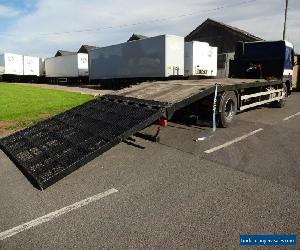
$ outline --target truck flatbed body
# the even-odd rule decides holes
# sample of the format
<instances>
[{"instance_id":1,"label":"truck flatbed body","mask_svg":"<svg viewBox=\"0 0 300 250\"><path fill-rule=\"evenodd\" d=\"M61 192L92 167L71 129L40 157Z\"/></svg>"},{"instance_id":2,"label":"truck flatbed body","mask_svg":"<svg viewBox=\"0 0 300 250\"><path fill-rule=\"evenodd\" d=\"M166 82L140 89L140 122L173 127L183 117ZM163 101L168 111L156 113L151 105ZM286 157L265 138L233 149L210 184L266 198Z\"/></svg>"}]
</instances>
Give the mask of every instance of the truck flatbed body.
<instances>
[{"instance_id":1,"label":"truck flatbed body","mask_svg":"<svg viewBox=\"0 0 300 250\"><path fill-rule=\"evenodd\" d=\"M122 141L128 138L161 118L171 118L175 111L211 94L215 91L215 83L220 84L219 91L247 88L278 84L278 81L251 80L239 79L207 79L205 80L188 80L153 82L147 82L118 91L113 95L106 95L69 110L42 122L4 138L0 139L0 147L29 179L33 184L42 189L48 187Z\"/></svg>"},{"instance_id":2,"label":"truck flatbed body","mask_svg":"<svg viewBox=\"0 0 300 250\"><path fill-rule=\"evenodd\" d=\"M218 84L218 92L231 91L255 87L276 85L280 83L280 81L276 80L269 81L261 79L246 79L224 78L222 79L210 79L188 80L157 81L153 82L146 82L123 89L116 92L115 95L153 101L161 102L166 104L167 118L170 119L175 111L180 109L205 97L215 92L215 84Z\"/></svg>"}]
</instances>

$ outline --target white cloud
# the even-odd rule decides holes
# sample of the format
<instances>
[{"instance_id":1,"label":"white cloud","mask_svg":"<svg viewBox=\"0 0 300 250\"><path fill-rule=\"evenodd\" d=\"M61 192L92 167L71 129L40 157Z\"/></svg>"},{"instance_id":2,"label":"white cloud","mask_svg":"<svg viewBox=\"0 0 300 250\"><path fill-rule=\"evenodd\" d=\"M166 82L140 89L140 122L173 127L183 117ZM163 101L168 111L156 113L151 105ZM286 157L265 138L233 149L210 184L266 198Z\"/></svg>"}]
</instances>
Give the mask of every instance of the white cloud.
<instances>
[{"instance_id":1,"label":"white cloud","mask_svg":"<svg viewBox=\"0 0 300 250\"><path fill-rule=\"evenodd\" d=\"M0 18L8 18L17 16L19 13L19 11L13 8L3 5L0 4Z\"/></svg>"},{"instance_id":2,"label":"white cloud","mask_svg":"<svg viewBox=\"0 0 300 250\"><path fill-rule=\"evenodd\" d=\"M151 36L164 33L175 34L185 36L208 17L239 27L263 38L272 40L281 39L283 16L283 1L274 1L262 0L244 5L237 5L241 1L233 0L229 2L224 0L177 0L169 1L153 0L149 2L137 0L117 0L113 1L107 0L76 0L40 0L36 2L35 11L20 18L16 22L5 35L1 43L1 49L7 51L14 51L18 53L29 54L41 56L53 56L57 49L76 50L83 44L103 46L126 41L133 32ZM289 17L288 38L300 48L300 42L299 23L297 15L299 11L299 4L294 1ZM180 18L172 18L167 21L150 21L157 19L180 16L186 13L196 13L200 13ZM207 11L230 3L231 7L216 11ZM60 33L84 29L91 29L91 32L80 32ZM143 24L135 25L127 25L140 22ZM111 26L115 28L102 28Z\"/></svg>"}]
</instances>

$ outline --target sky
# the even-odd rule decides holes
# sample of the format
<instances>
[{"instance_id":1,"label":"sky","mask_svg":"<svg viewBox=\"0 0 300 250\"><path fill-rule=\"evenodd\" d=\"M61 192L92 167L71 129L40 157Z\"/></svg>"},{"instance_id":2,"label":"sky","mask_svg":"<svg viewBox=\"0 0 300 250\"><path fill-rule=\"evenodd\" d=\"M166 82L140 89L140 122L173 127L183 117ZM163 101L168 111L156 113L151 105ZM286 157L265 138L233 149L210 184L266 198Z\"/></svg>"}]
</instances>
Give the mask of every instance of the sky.
<instances>
[{"instance_id":1,"label":"sky","mask_svg":"<svg viewBox=\"0 0 300 250\"><path fill-rule=\"evenodd\" d=\"M94 45L100 47L125 42L134 33L152 36L163 34L171 34L185 36L208 18L214 19L245 30L266 40L281 40L282 36L284 16L285 0L233 0L229 1L221 0L153 0L149 1L133 0L11 0L5 1L0 0L0 52L9 52L42 57L52 57L58 49L73 51L77 51L82 44ZM293 43L296 51L300 53L300 0L289 0L287 27L287 39Z\"/></svg>"}]
</instances>

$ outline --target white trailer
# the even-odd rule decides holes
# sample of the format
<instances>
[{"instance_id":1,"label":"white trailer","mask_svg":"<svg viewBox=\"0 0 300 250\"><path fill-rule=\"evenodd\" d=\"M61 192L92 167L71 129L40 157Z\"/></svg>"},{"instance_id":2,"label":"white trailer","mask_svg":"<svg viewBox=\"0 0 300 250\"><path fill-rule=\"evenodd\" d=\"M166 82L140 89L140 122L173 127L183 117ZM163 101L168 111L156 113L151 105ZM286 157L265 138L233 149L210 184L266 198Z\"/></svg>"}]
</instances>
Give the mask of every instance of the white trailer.
<instances>
[{"instance_id":1,"label":"white trailer","mask_svg":"<svg viewBox=\"0 0 300 250\"><path fill-rule=\"evenodd\" d=\"M0 75L23 75L23 56L21 55L10 53L5 53L1 55L0 56Z\"/></svg>"},{"instance_id":2,"label":"white trailer","mask_svg":"<svg viewBox=\"0 0 300 250\"><path fill-rule=\"evenodd\" d=\"M218 51L218 47L214 47L210 46L209 52L208 54L209 70L210 75L208 76L216 77L217 75L217 63Z\"/></svg>"},{"instance_id":3,"label":"white trailer","mask_svg":"<svg viewBox=\"0 0 300 250\"><path fill-rule=\"evenodd\" d=\"M40 76L45 76L45 58L39 58L39 65L40 73L39 71Z\"/></svg>"},{"instance_id":4,"label":"white trailer","mask_svg":"<svg viewBox=\"0 0 300 250\"><path fill-rule=\"evenodd\" d=\"M24 76L40 76L40 58L36 57L27 56L23 56L23 72Z\"/></svg>"},{"instance_id":5,"label":"white trailer","mask_svg":"<svg viewBox=\"0 0 300 250\"><path fill-rule=\"evenodd\" d=\"M62 56L49 58L45 59L45 69L46 77L57 78L73 78L84 77L88 76L89 72L88 65L88 54L79 53L78 54Z\"/></svg>"},{"instance_id":6,"label":"white trailer","mask_svg":"<svg viewBox=\"0 0 300 250\"><path fill-rule=\"evenodd\" d=\"M90 80L112 79L119 78L127 79L130 78L164 78L166 77L184 75L184 38L182 37L171 35L159 35L161 36L152 37L101 48L94 49L89 52L89 58Z\"/></svg>"},{"instance_id":7,"label":"white trailer","mask_svg":"<svg viewBox=\"0 0 300 250\"><path fill-rule=\"evenodd\" d=\"M185 76L198 76L215 77L217 74L217 47L213 47L209 46L209 44L205 42L192 41L185 43L185 54L184 58L185 70Z\"/></svg>"}]
</instances>

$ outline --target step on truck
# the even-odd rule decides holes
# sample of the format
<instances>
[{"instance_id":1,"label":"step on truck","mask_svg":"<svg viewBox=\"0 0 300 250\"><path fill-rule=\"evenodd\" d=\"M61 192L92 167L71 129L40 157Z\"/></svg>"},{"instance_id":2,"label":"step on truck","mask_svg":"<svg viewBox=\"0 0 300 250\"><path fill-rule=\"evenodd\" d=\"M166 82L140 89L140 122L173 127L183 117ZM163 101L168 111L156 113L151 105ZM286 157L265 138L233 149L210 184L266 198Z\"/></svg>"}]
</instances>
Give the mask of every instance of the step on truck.
<instances>
[{"instance_id":1,"label":"step on truck","mask_svg":"<svg viewBox=\"0 0 300 250\"><path fill-rule=\"evenodd\" d=\"M120 142L127 139L149 125L156 123L164 127L171 118L177 113L185 109L193 112L196 116L201 114L200 109L213 110L213 102L215 94L217 103L216 107L218 126L223 127L229 126L237 112L242 111L264 104L269 104L282 108L289 93L288 80L283 80L286 65L291 66L284 60L288 58L285 54L281 54L281 59L277 61L282 67L277 77L264 75L269 80L261 79L242 79L238 78L216 79L159 81L145 82L118 91L113 95L106 95L74 108L0 140L0 147L37 188L44 189L48 187L109 149ZM269 67L266 62L259 62L260 67L251 57L241 70L246 71L239 74L247 74L251 71L261 74L266 72L265 68ZM234 60L239 60L243 57L239 57Z\"/></svg>"}]
</instances>

